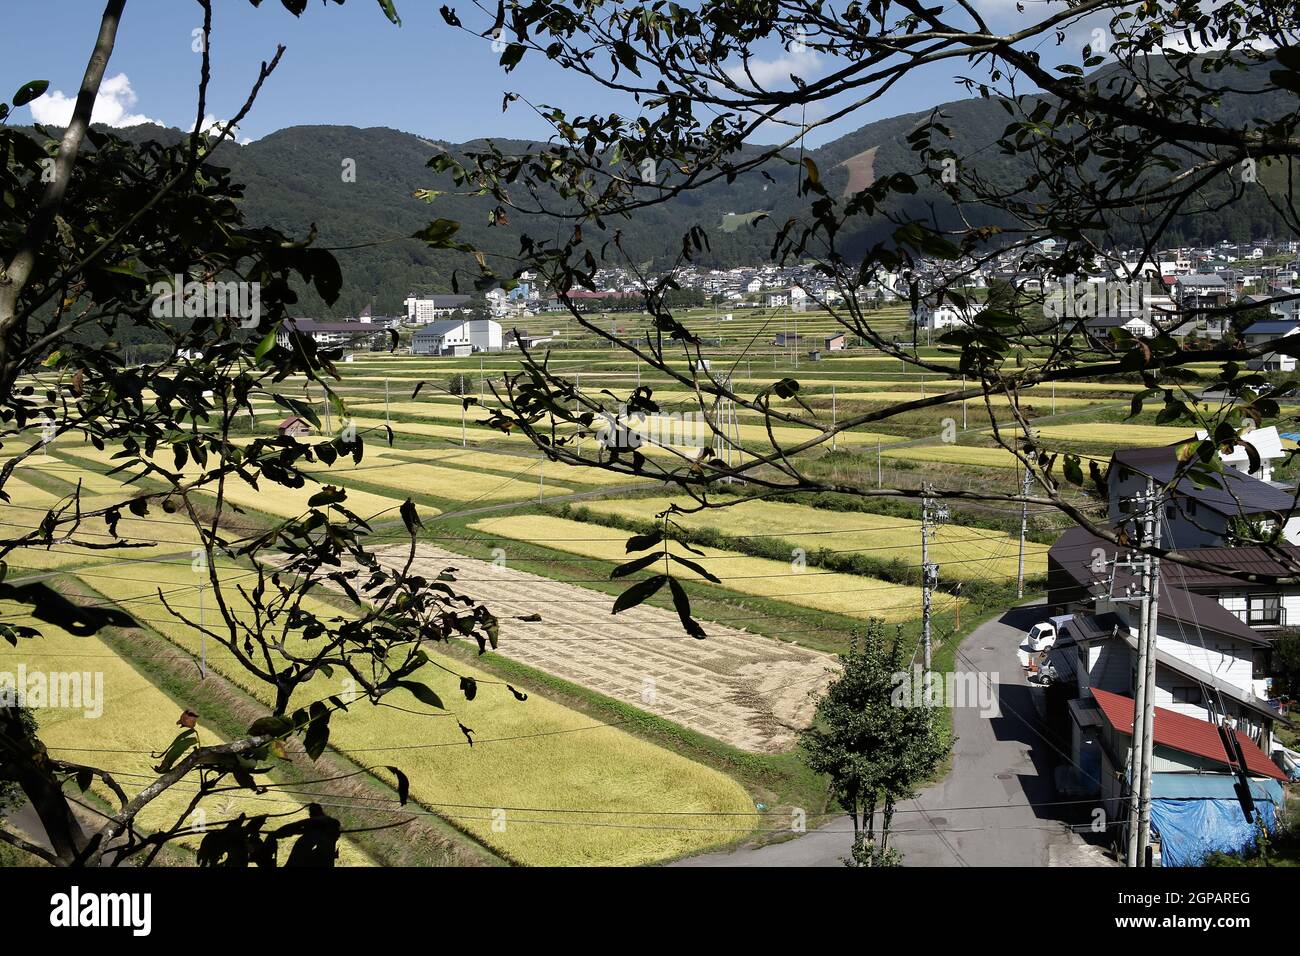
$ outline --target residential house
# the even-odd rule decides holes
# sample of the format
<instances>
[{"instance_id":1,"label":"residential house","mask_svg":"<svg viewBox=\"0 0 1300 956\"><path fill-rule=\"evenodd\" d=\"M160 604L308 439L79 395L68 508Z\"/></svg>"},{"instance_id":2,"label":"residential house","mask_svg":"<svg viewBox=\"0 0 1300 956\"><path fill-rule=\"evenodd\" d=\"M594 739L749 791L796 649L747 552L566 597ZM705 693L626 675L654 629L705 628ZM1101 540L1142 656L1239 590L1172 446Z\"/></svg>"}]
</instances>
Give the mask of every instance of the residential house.
<instances>
[{"instance_id":1,"label":"residential house","mask_svg":"<svg viewBox=\"0 0 1300 956\"><path fill-rule=\"evenodd\" d=\"M1265 482L1273 482L1274 463L1284 459L1287 454L1282 445L1282 438L1275 425L1262 428L1252 428L1241 433L1238 444L1229 453L1219 449L1219 459L1225 465ZM1209 436L1206 430L1199 430L1195 433L1198 439L1203 440ZM1257 464L1252 467L1252 456Z\"/></svg>"},{"instance_id":2,"label":"residential house","mask_svg":"<svg viewBox=\"0 0 1300 956\"><path fill-rule=\"evenodd\" d=\"M948 328L970 325L975 312L971 307L961 308L947 302L933 307L922 301L913 312L911 318L919 329L937 331Z\"/></svg>"},{"instance_id":3,"label":"residential house","mask_svg":"<svg viewBox=\"0 0 1300 956\"><path fill-rule=\"evenodd\" d=\"M1197 486L1177 457L1176 445L1151 448L1121 449L1113 454L1107 476L1110 520L1117 526L1129 520L1133 499L1146 491L1149 478L1158 489L1174 484L1169 500L1165 502L1162 526L1162 546L1169 548L1217 547L1232 543L1234 524L1239 520L1270 526L1283 521L1282 535L1289 544L1300 544L1300 517L1290 515L1296 500L1292 492L1232 468L1226 469L1216 477L1222 486Z\"/></svg>"},{"instance_id":4,"label":"residential house","mask_svg":"<svg viewBox=\"0 0 1300 956\"><path fill-rule=\"evenodd\" d=\"M1294 335L1300 328L1300 321L1284 319L1257 321L1243 331L1243 340L1247 346L1255 346L1276 341ZM1295 356L1277 352L1268 352L1247 361L1248 368L1257 371L1294 371L1297 367L1297 360Z\"/></svg>"},{"instance_id":5,"label":"residential house","mask_svg":"<svg viewBox=\"0 0 1300 956\"><path fill-rule=\"evenodd\" d=\"M1155 639L1153 817L1165 865L1195 865L1206 847L1189 845L1177 820L1192 798L1206 815L1196 840L1214 842L1214 848L1235 849L1250 841L1250 828L1236 828L1231 821L1243 821L1218 728L1228 726L1240 743L1260 808L1269 824L1282 796L1278 782L1286 778L1271 757L1275 749L1274 728L1280 715L1259 693L1272 638L1201 590L1213 586L1214 580L1166 560L1158 587ZM1127 776L1138 676L1136 672L1142 582L1133 555L1079 527L1064 534L1049 551L1048 602L1057 612L1073 614L1049 653L1045 669L1055 677L1047 707L1049 725L1069 746L1071 769L1063 790L1100 797L1108 820L1121 820L1132 788ZM1217 562L1241 549L1217 548L1210 560Z\"/></svg>"},{"instance_id":6,"label":"residential house","mask_svg":"<svg viewBox=\"0 0 1300 956\"><path fill-rule=\"evenodd\" d=\"M1177 321L1171 330L1172 334L1180 336L1194 334L1217 340L1230 328L1230 318L1219 310L1228 306L1233 299L1234 290L1224 276L1216 274L1197 273L1176 276L1172 285L1172 298L1178 314Z\"/></svg>"},{"instance_id":7,"label":"residential house","mask_svg":"<svg viewBox=\"0 0 1300 956\"><path fill-rule=\"evenodd\" d=\"M841 351L847 349L847 341L845 333L836 333L824 339L824 346L826 351Z\"/></svg>"},{"instance_id":8,"label":"residential house","mask_svg":"<svg viewBox=\"0 0 1300 956\"><path fill-rule=\"evenodd\" d=\"M1211 851L1238 851L1255 843L1255 823L1246 819L1236 790L1237 780L1228 761L1219 725L1155 706L1152 729L1151 824L1163 867L1201 866ZM1101 805L1107 821L1123 821L1133 789L1128 779L1128 763L1134 739L1134 700L1129 696L1094 688L1093 695L1098 755ZM1268 829L1273 831L1286 802L1284 772L1240 730L1228 728L1240 748L1254 809ZM1118 843L1123 846L1124 830L1116 826Z\"/></svg>"},{"instance_id":9,"label":"residential house","mask_svg":"<svg viewBox=\"0 0 1300 956\"><path fill-rule=\"evenodd\" d=\"M277 427L277 433L283 437L305 437L311 433L311 424L299 416L291 416L280 423Z\"/></svg>"},{"instance_id":10,"label":"residential house","mask_svg":"<svg viewBox=\"0 0 1300 956\"><path fill-rule=\"evenodd\" d=\"M277 333L276 340L281 347L288 347L295 336L311 339L318 347L327 348L343 346L358 348L366 348L376 341L389 341L389 333L371 323L348 321L324 322L303 318L285 319Z\"/></svg>"}]
</instances>

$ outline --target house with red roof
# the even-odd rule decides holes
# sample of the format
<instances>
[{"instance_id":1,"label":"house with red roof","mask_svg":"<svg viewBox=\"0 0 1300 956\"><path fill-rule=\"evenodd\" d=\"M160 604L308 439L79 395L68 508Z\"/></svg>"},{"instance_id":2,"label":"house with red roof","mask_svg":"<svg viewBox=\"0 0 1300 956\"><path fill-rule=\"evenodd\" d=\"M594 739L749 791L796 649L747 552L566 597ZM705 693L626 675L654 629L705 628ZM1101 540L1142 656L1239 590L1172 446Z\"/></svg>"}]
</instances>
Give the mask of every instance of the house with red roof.
<instances>
[{"instance_id":1,"label":"house with red roof","mask_svg":"<svg viewBox=\"0 0 1300 956\"><path fill-rule=\"evenodd\" d=\"M1230 760L1218 725L1158 706L1154 711L1151 820L1162 866L1197 866L1213 851L1237 851L1253 843L1256 835L1254 815L1248 819L1235 787L1237 766ZM1134 699L1094 687L1091 693L1097 716L1102 806L1108 822L1124 822L1133 788L1128 777L1129 756L1134 737ZM1254 812L1266 827L1273 829L1286 800L1283 784L1288 778L1248 735L1232 727L1242 757ZM1125 836L1117 832L1118 843Z\"/></svg>"}]
</instances>

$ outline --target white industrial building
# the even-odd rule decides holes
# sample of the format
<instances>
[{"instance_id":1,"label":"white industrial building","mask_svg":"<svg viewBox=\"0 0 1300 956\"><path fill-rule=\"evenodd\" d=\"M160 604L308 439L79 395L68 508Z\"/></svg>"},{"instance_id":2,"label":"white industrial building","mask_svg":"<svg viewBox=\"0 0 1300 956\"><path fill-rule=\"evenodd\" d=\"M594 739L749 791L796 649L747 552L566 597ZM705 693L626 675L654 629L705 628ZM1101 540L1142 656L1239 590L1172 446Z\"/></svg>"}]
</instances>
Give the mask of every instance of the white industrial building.
<instances>
[{"instance_id":1,"label":"white industrial building","mask_svg":"<svg viewBox=\"0 0 1300 956\"><path fill-rule=\"evenodd\" d=\"M495 320L464 318L460 319L445 319L432 322L417 330L411 338L411 355L466 355L476 352L487 352L500 351L503 346L502 326Z\"/></svg>"}]
</instances>

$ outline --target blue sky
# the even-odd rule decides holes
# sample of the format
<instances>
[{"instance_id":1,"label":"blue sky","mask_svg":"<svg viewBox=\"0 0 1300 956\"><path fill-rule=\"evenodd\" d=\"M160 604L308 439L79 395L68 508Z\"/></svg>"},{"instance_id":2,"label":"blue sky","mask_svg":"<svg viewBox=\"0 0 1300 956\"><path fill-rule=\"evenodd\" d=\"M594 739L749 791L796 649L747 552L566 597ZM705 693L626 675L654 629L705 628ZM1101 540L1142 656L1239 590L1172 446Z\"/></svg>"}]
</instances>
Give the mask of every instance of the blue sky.
<instances>
[{"instance_id":1,"label":"blue sky","mask_svg":"<svg viewBox=\"0 0 1300 956\"><path fill-rule=\"evenodd\" d=\"M396 0L403 26L390 25L374 0L350 0L342 7L314 0L297 20L273 0L255 9L247 0L215 0L213 76L207 113L218 120L231 116L243 102L261 61L271 56L278 41L288 48L280 67L265 86L251 116L241 125L240 136L256 139L283 127L304 124L385 126L455 142L480 136L547 137L548 126L519 103L503 116L500 104L505 91L522 92L533 102L555 104L573 113L635 112L635 103L531 56L509 76L501 70L489 43L448 27L437 12L442 0ZM200 7L189 0L130 0L108 72L113 81L101 96L102 119L114 125L144 118L188 129L194 121L199 56L192 48L192 31L200 25ZM49 79L51 93L33 106L47 117L57 116L75 96L98 25L103 0L42 0L7 6L0 41L0 99L30 79ZM946 67L894 90L888 99L808 138L813 146L881 118L921 109L964 96ZM1001 0L984 0L984 8L1014 16L1014 4ZM29 108L23 108L10 121L31 122ZM774 47L772 58L787 56Z\"/></svg>"}]
</instances>

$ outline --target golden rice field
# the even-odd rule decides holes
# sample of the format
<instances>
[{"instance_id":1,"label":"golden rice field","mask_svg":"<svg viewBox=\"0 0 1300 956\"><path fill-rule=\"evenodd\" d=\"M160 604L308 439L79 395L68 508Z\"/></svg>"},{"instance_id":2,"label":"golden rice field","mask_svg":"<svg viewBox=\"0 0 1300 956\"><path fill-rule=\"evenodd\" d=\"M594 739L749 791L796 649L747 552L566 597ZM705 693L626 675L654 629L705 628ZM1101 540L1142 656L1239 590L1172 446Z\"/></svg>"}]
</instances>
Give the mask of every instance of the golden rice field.
<instances>
[{"instance_id":1,"label":"golden rice field","mask_svg":"<svg viewBox=\"0 0 1300 956\"><path fill-rule=\"evenodd\" d=\"M381 414L387 411L394 415L418 416L427 415L443 418L459 417L464 410L467 422L471 424L482 419L484 414L481 407L475 406L465 410L458 399L431 399L424 401L401 401L388 403L387 408L384 402L367 401L349 405L349 412L366 412L374 414Z\"/></svg>"},{"instance_id":2,"label":"golden rice field","mask_svg":"<svg viewBox=\"0 0 1300 956\"><path fill-rule=\"evenodd\" d=\"M470 449L396 449L383 452L384 459L399 461L435 461L474 472L488 471L511 475L526 471L527 475L536 476L539 457L533 456L486 452ZM638 483L646 479L593 468L567 465L561 462L545 460L543 468L543 478L549 491L558 482L572 484L610 486Z\"/></svg>"},{"instance_id":3,"label":"golden rice field","mask_svg":"<svg viewBox=\"0 0 1300 956\"><path fill-rule=\"evenodd\" d=\"M0 613L7 619L39 628L41 637L21 641L16 648L0 644L0 670L14 674L21 662L29 673L76 672L102 675L102 714L88 716L85 708L50 707L36 710L39 736L54 755L75 762L89 762L109 769L130 798L157 776L152 770L158 757L179 732L176 721L184 707L171 699L94 634L75 634L46 622L33 619L25 606L9 601L0 602ZM260 795L230 793L205 799L199 812L186 817L190 825L221 822L242 813L289 813L301 807L295 799L271 792ZM158 796L137 818L145 831L172 826L185 810L193 787L184 782ZM368 857L345 838L339 845L340 865L371 865ZM200 724L197 729L201 745L213 745L224 740ZM98 781L92 788L95 795L115 809L117 799ZM114 751L97 761L94 751ZM180 841L197 847L199 836Z\"/></svg>"},{"instance_id":4,"label":"golden rice field","mask_svg":"<svg viewBox=\"0 0 1300 956\"><path fill-rule=\"evenodd\" d=\"M113 536L103 518L83 518L75 531L63 530L69 537L47 547L25 547L12 552L6 561L15 569L43 571L88 563L116 562L133 563L159 555L198 547L198 537L192 526L179 522L162 527L155 521L137 518L124 513ZM4 486L10 500L4 504L0 527L4 537L18 537L37 529L49 510L68 499L11 476ZM121 492L119 485L119 494L82 497L80 505L83 512L118 504L130 494ZM106 547L121 541L131 542L129 547Z\"/></svg>"},{"instance_id":5,"label":"golden rice field","mask_svg":"<svg viewBox=\"0 0 1300 956\"><path fill-rule=\"evenodd\" d=\"M920 566L920 522L895 516L830 511L797 504L753 500L722 509L672 516L672 520L689 529L715 528L733 537L753 536L783 538L811 553L822 549ZM957 580L1015 578L1018 564L1018 540L999 531L948 524L939 527L930 544L930 559L941 564L943 577ZM584 505L593 512L650 522L669 505L671 498L657 497L625 500L597 500ZM1027 542L1025 563L1028 574L1045 573L1048 545Z\"/></svg>"},{"instance_id":6,"label":"golden rice field","mask_svg":"<svg viewBox=\"0 0 1300 956\"><path fill-rule=\"evenodd\" d=\"M228 476L221 491L225 501L238 509L259 511L280 518L296 518L307 510L309 500L331 482L331 476L322 469L320 484L308 483L297 489L267 482L266 488L255 488L236 475ZM398 509L407 495L392 497L354 489L344 489L348 492L345 506L364 519L381 516L396 518ZM106 464L119 449L110 448L100 452L88 447L67 453L67 460L74 465L79 457L86 457ZM193 479L199 477L201 469L191 461L184 470L185 477ZM217 487L213 484L197 489L205 498L216 499ZM441 511L430 505L418 505L417 510L426 517L436 516ZM173 468L175 463L164 460L165 467ZM125 479L130 473L129 469L120 475ZM119 485L118 500L124 495Z\"/></svg>"},{"instance_id":7,"label":"golden rice field","mask_svg":"<svg viewBox=\"0 0 1300 956\"><path fill-rule=\"evenodd\" d=\"M439 438L461 442L462 430L459 424L438 424L427 422L391 421L391 428L395 433L423 438ZM466 439L473 444L495 443L525 444L532 448L531 440L525 435L514 432L507 434L500 431L469 424L465 430ZM359 428L369 431L368 439L372 441L384 439L384 418L354 417L351 421Z\"/></svg>"},{"instance_id":8,"label":"golden rice field","mask_svg":"<svg viewBox=\"0 0 1300 956\"><path fill-rule=\"evenodd\" d=\"M955 383L936 383L937 387L923 392L915 390L865 391L848 391L836 394L839 399L884 403L913 401L934 396L957 387ZM1032 406L1040 410L1051 407L1053 400L1049 393L1038 391L1023 393L1020 399L1020 407L1025 408ZM1062 409L1095 405L1098 400L1090 398L1058 396L1054 400L1055 406ZM1010 405L1010 398L1004 394L989 395L989 403L995 407L1006 407ZM969 408L976 409L984 407L984 398L971 398L967 400ZM961 405L959 400L947 404L951 406Z\"/></svg>"},{"instance_id":9,"label":"golden rice field","mask_svg":"<svg viewBox=\"0 0 1300 956\"><path fill-rule=\"evenodd\" d=\"M515 471L525 473L517 477L508 477L393 458L384 453L366 455L360 464L353 464L351 459L338 461L332 466L311 470L323 482L360 482L371 486L392 489L403 499L408 494L423 494L456 501L505 501L536 497L538 493L537 467L541 460L514 459L519 463ZM563 486L544 485L546 494L567 494L573 489ZM349 490L349 496L366 493Z\"/></svg>"},{"instance_id":10,"label":"golden rice field","mask_svg":"<svg viewBox=\"0 0 1300 956\"><path fill-rule=\"evenodd\" d=\"M904 448L883 450L881 458L906 461L934 462L1004 469L1021 469L1024 465L1007 449L941 443L926 445L910 445Z\"/></svg>"},{"instance_id":11,"label":"golden rice field","mask_svg":"<svg viewBox=\"0 0 1300 956\"><path fill-rule=\"evenodd\" d=\"M1041 438L1083 442L1092 442L1120 446L1168 445L1195 437L1195 428L1191 426L1182 427L1128 424L1103 422L1043 426L1036 429Z\"/></svg>"},{"instance_id":12,"label":"golden rice field","mask_svg":"<svg viewBox=\"0 0 1300 956\"><path fill-rule=\"evenodd\" d=\"M387 708L356 707L332 721L330 745L368 765L393 763L409 776L412 800L432 809L511 860L526 865L639 865L716 847L744 834L753 826L754 805L743 788L723 774L533 693L520 703L484 671L432 652L433 661L412 678L432 687L456 718L414 714ZM143 581L126 569L98 572L87 583L122 600L144 599L131 606L167 639L194 654L199 644L193 630L167 617L160 604L147 600L157 586L172 592L172 599L194 612L196 591L175 591L194 585L190 568L167 564ZM268 692L224 653L208 649L211 667L265 701ZM341 677L319 677L303 692L312 699L346 691ZM464 701L457 677L438 668L438 664L482 682L475 701ZM505 830L493 828L493 807L541 808L505 811ZM403 692L390 701L410 710L428 710ZM472 749L456 725L457 719L476 731ZM682 813L721 814L712 816L673 818ZM394 814L376 813L376 823L387 822ZM291 651L301 646L292 638L286 643Z\"/></svg>"},{"instance_id":13,"label":"golden rice field","mask_svg":"<svg viewBox=\"0 0 1300 956\"><path fill-rule=\"evenodd\" d=\"M715 548L696 548L706 554L702 562L730 591L783 601L798 606L860 618L880 618L890 622L911 620L920 616L921 588L892 584L872 577L823 571L811 567L797 572L791 563L747 556ZM468 525L490 539L510 539L540 543L557 550L619 563L629 559L624 547L629 532L587 523L540 515L521 515L504 518L488 518ZM679 568L683 580L704 582L691 571ZM697 561L702 560L673 544L674 552Z\"/></svg>"}]
</instances>

